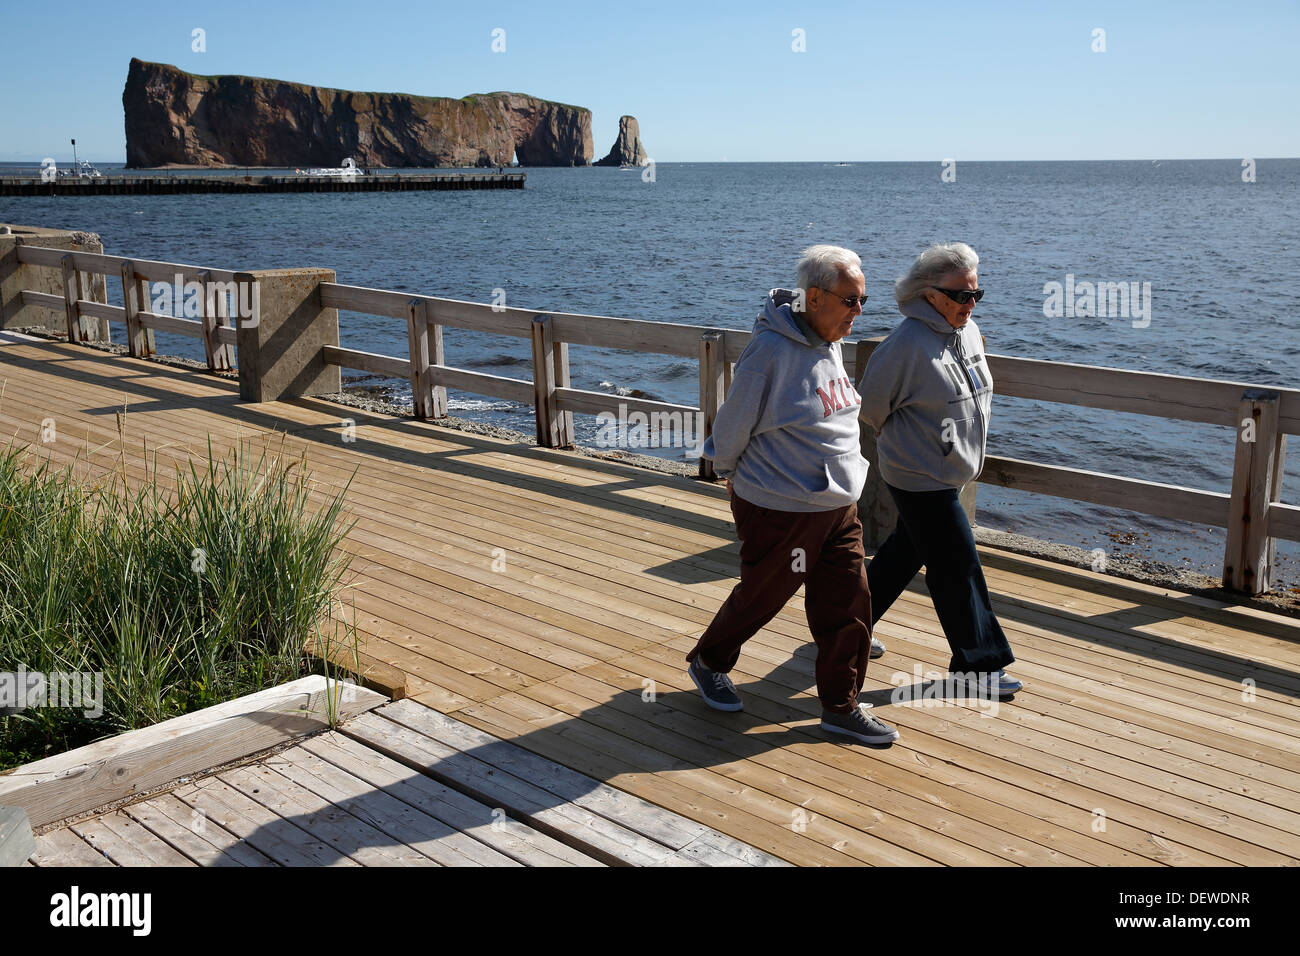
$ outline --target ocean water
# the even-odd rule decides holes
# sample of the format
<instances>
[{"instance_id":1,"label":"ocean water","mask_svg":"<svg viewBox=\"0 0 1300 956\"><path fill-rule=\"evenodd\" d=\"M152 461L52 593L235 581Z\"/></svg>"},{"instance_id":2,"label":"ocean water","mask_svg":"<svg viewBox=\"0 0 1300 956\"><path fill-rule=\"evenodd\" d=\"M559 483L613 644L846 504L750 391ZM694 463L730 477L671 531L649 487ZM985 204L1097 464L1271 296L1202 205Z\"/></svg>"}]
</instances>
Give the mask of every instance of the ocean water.
<instances>
[{"instance_id":1,"label":"ocean water","mask_svg":"<svg viewBox=\"0 0 1300 956\"><path fill-rule=\"evenodd\" d=\"M980 284L989 291L974 312L991 353L1291 387L1300 385L1300 322L1289 286L1300 262L1300 160L1257 160L1254 182L1244 182L1241 159L1215 161L959 162L949 183L939 163L659 164L650 183L637 171L610 169L529 169L525 191L235 196L212 195L2 198L0 220L98 232L107 252L228 268L328 266L346 283L488 302L503 291L508 306L749 329L768 288L791 284L799 250L814 242L842 243L861 254L870 298L851 339L885 334L899 322L891 285L920 249L934 241L965 240L981 254ZM996 397L989 453L1227 492L1230 486L1234 433L1226 428ZM1223 531L987 486L980 489L978 523L1076 545L1156 558L1217 575L1222 563ZM570 359L574 386L695 405L698 400L697 363L693 360L574 346ZM1150 283L1148 317L1048 317L1044 285L1074 281ZM449 364L513 377L530 378L530 352L525 340L448 329L445 336ZM405 355L406 325L397 320L343 313L344 346ZM532 409L492 398L452 392L452 413L532 432ZM1276 577L1285 586L1300 584L1300 546L1283 543ZM158 334L159 351L202 358L197 340ZM1282 499L1300 502L1300 450L1292 449ZM595 417L576 416L579 442L595 440ZM410 398L405 383L373 381L356 372L352 380L392 386L398 398ZM665 457L685 458L682 449L661 449Z\"/></svg>"}]
</instances>

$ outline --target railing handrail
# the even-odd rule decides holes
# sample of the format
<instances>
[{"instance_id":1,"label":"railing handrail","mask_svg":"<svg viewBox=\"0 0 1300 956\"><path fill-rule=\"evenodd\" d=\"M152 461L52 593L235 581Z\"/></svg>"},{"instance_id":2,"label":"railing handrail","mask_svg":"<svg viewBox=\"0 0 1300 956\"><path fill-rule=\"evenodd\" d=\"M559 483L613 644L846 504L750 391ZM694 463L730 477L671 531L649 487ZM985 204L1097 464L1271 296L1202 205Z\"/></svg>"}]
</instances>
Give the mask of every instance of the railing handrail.
<instances>
[{"instance_id":1,"label":"railing handrail","mask_svg":"<svg viewBox=\"0 0 1300 956\"><path fill-rule=\"evenodd\" d=\"M1280 396L1279 431L1300 436L1300 389L988 353L996 394L1232 427L1236 427L1236 403L1245 390L1264 388ZM436 324L528 339L533 316L544 313L554 319L554 337L560 343L696 358L701 334L716 333L723 335L726 362L734 364L752 336L750 331L723 327L520 308L336 283L320 283L322 302L328 307L406 320L410 300L424 301ZM179 274L192 281L206 273L213 282L234 282L242 272L173 262L19 245L18 261L58 269L69 254L75 270L114 276L129 262L139 278L167 282ZM852 348L858 341L844 342L845 369L855 380L861 377ZM860 340L873 349L885 336Z\"/></svg>"}]
</instances>

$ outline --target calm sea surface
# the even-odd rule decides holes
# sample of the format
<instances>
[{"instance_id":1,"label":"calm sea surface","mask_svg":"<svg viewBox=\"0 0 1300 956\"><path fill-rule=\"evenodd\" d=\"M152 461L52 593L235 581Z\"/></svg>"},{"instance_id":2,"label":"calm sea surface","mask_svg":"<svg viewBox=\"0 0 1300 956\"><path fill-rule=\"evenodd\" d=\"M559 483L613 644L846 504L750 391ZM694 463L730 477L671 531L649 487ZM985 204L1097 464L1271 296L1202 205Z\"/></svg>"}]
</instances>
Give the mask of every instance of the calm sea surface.
<instances>
[{"instance_id":1,"label":"calm sea surface","mask_svg":"<svg viewBox=\"0 0 1300 956\"><path fill-rule=\"evenodd\" d=\"M1300 328L1294 286L1300 267L1300 160L1257 161L1255 183L1243 183L1241 161L957 163L955 182L942 182L940 163L798 164L659 164L650 183L637 171L610 169L529 169L526 190L363 194L205 195L0 199L0 221L97 231L110 253L238 269L307 266L336 268L340 282L487 302L502 288L510 306L749 329L768 288L793 284L793 265L801 248L816 241L843 244L862 255L870 299L852 339L884 334L898 323L891 282L929 242L963 240L981 254L980 284L989 291L974 313L992 353L1293 387L1300 386ZM1228 492L1235 439L1230 429L999 397L995 400L990 453ZM1222 562L1223 531L985 486L980 489L980 524L1115 553L1135 553L1218 574ZM690 404L698 402L697 362L576 346L571 353L574 386ZM1044 285L1069 275L1080 281L1151 283L1150 325L1136 329L1132 317L1045 317ZM531 377L526 341L447 329L448 363L513 377ZM407 330L400 321L346 313L341 316L343 345L404 356ZM532 432L531 408L453 392L452 413ZM1287 585L1300 583L1300 546L1284 543L1278 572ZM159 333L159 351L202 359L198 341ZM1282 498L1300 502L1300 449L1293 449ZM578 440L592 442L597 420L577 415ZM404 382L391 382L399 398L410 399Z\"/></svg>"}]
</instances>

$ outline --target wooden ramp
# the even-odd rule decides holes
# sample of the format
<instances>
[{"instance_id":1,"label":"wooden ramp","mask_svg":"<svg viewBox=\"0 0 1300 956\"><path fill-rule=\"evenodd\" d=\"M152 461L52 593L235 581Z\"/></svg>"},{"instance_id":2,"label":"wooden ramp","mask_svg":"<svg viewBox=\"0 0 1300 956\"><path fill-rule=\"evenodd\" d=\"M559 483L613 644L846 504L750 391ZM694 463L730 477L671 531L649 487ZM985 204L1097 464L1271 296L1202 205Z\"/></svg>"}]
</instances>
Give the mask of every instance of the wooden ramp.
<instances>
[{"instance_id":1,"label":"wooden ramp","mask_svg":"<svg viewBox=\"0 0 1300 956\"><path fill-rule=\"evenodd\" d=\"M30 864L39 866L553 866L658 865L766 866L787 864L713 830L595 781L409 700L376 709L271 756L188 783L132 805L42 832Z\"/></svg>"},{"instance_id":2,"label":"wooden ramp","mask_svg":"<svg viewBox=\"0 0 1300 956\"><path fill-rule=\"evenodd\" d=\"M982 548L990 589L1018 660L1013 671L1027 686L1014 700L999 704L934 697L926 675L944 669L949 652L922 584L915 582L877 628L889 653L871 664L864 693L903 734L892 747L875 749L828 741L819 730L810 641L799 597L747 645L734 676L745 712L723 715L706 709L685 673L684 656L736 581L737 549L724 489L572 453L545 450L311 400L245 405L232 381L42 341L0 345L0 426L57 463L80 457L97 469L121 468L114 413L127 404L125 469L140 477L142 440L162 464L243 439L301 454L324 495L354 476L346 498L357 522L346 542L355 576L349 589L370 658L404 670L411 701L356 720L343 736L409 768L456 749L481 764L497 752L485 733L595 781L600 788L568 797L574 807L628 794L790 863L805 865L1294 865L1300 858L1300 631L1295 620ZM531 790L512 792L543 834L557 809ZM456 719L460 739L443 725L412 726L415 703ZM40 443L45 418L56 421L58 441ZM474 798L494 807L507 796L483 789ZM515 777L536 785L530 769Z\"/></svg>"}]
</instances>

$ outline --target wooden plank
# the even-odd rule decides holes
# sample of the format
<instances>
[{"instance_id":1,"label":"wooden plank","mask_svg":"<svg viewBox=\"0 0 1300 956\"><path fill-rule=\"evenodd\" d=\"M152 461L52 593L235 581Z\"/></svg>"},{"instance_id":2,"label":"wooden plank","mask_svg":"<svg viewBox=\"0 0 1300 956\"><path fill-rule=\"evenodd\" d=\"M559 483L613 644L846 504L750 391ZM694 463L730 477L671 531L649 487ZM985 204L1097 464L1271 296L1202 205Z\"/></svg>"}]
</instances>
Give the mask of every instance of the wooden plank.
<instances>
[{"instance_id":1,"label":"wooden plank","mask_svg":"<svg viewBox=\"0 0 1300 956\"><path fill-rule=\"evenodd\" d=\"M677 850L710 831L708 827L664 810L651 803L616 789L448 716L409 700L380 708L376 713L454 749L544 789L562 800L603 816L656 842Z\"/></svg>"},{"instance_id":2,"label":"wooden plank","mask_svg":"<svg viewBox=\"0 0 1300 956\"><path fill-rule=\"evenodd\" d=\"M409 374L409 363L396 357L326 345L322 347L323 360L328 364L334 364L346 368L365 371L394 378L406 378Z\"/></svg>"},{"instance_id":3,"label":"wooden plank","mask_svg":"<svg viewBox=\"0 0 1300 956\"><path fill-rule=\"evenodd\" d=\"M318 840L333 848L335 852L364 866L434 866L441 865L430 857L409 848L346 810L280 774L275 768L279 758L268 758L255 764L222 772L219 778ZM462 857L458 859L458 865L476 865L471 860Z\"/></svg>"},{"instance_id":4,"label":"wooden plank","mask_svg":"<svg viewBox=\"0 0 1300 956\"><path fill-rule=\"evenodd\" d=\"M1283 538L1293 541L1300 541L1300 506L1286 504L1274 501L1269 503L1267 514L1267 533L1273 538Z\"/></svg>"},{"instance_id":5,"label":"wooden plank","mask_svg":"<svg viewBox=\"0 0 1300 956\"><path fill-rule=\"evenodd\" d=\"M124 308L90 300L80 299L77 303L78 311L83 319L89 317L98 318L104 323L111 321L124 321L125 316ZM101 325L89 330L94 332L96 337L90 340L97 341L110 341L102 334L105 327Z\"/></svg>"},{"instance_id":6,"label":"wooden plank","mask_svg":"<svg viewBox=\"0 0 1300 956\"><path fill-rule=\"evenodd\" d=\"M648 416L669 416L669 420L682 420L683 416L694 416L700 411L696 407L579 389L556 387L557 406L562 410L586 414L642 412Z\"/></svg>"},{"instance_id":7,"label":"wooden plank","mask_svg":"<svg viewBox=\"0 0 1300 956\"><path fill-rule=\"evenodd\" d=\"M430 370L431 379L437 387L458 389L482 395L487 395L530 405L534 400L533 382L445 366L432 366Z\"/></svg>"},{"instance_id":8,"label":"wooden plank","mask_svg":"<svg viewBox=\"0 0 1300 956\"><path fill-rule=\"evenodd\" d=\"M669 849L626 828L561 799L531 782L501 771L401 725L367 714L349 721L339 729L349 737L488 806L497 807L526 824L594 858L613 865L651 865L672 854ZM443 761L451 761L450 774L440 771Z\"/></svg>"},{"instance_id":9,"label":"wooden plank","mask_svg":"<svg viewBox=\"0 0 1300 956\"><path fill-rule=\"evenodd\" d=\"M177 851L136 821L119 811L73 824L70 829L85 840L92 847L103 853L119 866L142 867L165 866L194 866L194 862Z\"/></svg>"},{"instance_id":10,"label":"wooden plank","mask_svg":"<svg viewBox=\"0 0 1300 956\"><path fill-rule=\"evenodd\" d=\"M137 274L153 281L172 281L178 272L186 279L195 279L203 272L208 272L214 281L234 281L235 273L231 271L155 260L130 259L126 257L86 252L71 252L61 249L23 244L17 248L18 262L60 269L63 255L72 255L72 267L79 270L103 275L118 274L123 264L129 261L133 262Z\"/></svg>"},{"instance_id":11,"label":"wooden plank","mask_svg":"<svg viewBox=\"0 0 1300 956\"><path fill-rule=\"evenodd\" d=\"M723 830L739 839L794 864L811 865L939 865L935 860L891 843L881 837L830 818L812 815L805 830L793 828L795 804L751 789L675 755L649 753L649 749L623 739L599 726L511 694L486 703L473 705L457 713L458 718L488 732L513 739L527 739L529 748L555 761L580 767L605 780L618 780L620 788L672 811Z\"/></svg>"},{"instance_id":12,"label":"wooden plank","mask_svg":"<svg viewBox=\"0 0 1300 956\"><path fill-rule=\"evenodd\" d=\"M215 821L218 825L281 866L333 866L352 867L361 865L354 860L263 805L217 777L212 777L194 785L175 791L176 797L190 808L200 810L208 821Z\"/></svg>"},{"instance_id":13,"label":"wooden plank","mask_svg":"<svg viewBox=\"0 0 1300 956\"><path fill-rule=\"evenodd\" d=\"M21 294L22 305L37 306L59 312L65 312L66 304L63 296L47 293L43 293L24 289Z\"/></svg>"},{"instance_id":14,"label":"wooden plank","mask_svg":"<svg viewBox=\"0 0 1300 956\"><path fill-rule=\"evenodd\" d=\"M372 750L344 734L332 732L305 740L301 748L332 763L433 817L526 865L535 866L569 865L600 866L604 864L498 811Z\"/></svg>"},{"instance_id":15,"label":"wooden plank","mask_svg":"<svg viewBox=\"0 0 1300 956\"><path fill-rule=\"evenodd\" d=\"M1098 504L1178 520L1186 520L1219 527L1227 527L1230 495L1179 486L990 455L978 480L983 483Z\"/></svg>"},{"instance_id":16,"label":"wooden plank","mask_svg":"<svg viewBox=\"0 0 1300 956\"><path fill-rule=\"evenodd\" d=\"M293 747L267 763L279 773L417 852L443 865L518 866L519 862L436 818L410 805L312 752Z\"/></svg>"},{"instance_id":17,"label":"wooden plank","mask_svg":"<svg viewBox=\"0 0 1300 956\"><path fill-rule=\"evenodd\" d=\"M166 315L146 310L141 312L139 317L142 325L148 330L159 330L196 338L204 338L204 332L202 322Z\"/></svg>"},{"instance_id":18,"label":"wooden plank","mask_svg":"<svg viewBox=\"0 0 1300 956\"><path fill-rule=\"evenodd\" d=\"M254 866L264 867L277 865L271 859L249 846L201 812L184 804L172 794L163 794L148 801L126 806L123 811L198 865L210 867Z\"/></svg>"},{"instance_id":19,"label":"wooden plank","mask_svg":"<svg viewBox=\"0 0 1300 956\"><path fill-rule=\"evenodd\" d=\"M327 686L324 677L310 676L25 765L0 780L0 802L25 807L33 826L41 826L81 813L318 730L326 723ZM343 717L367 710L387 701L382 696L362 687L351 687L337 708Z\"/></svg>"},{"instance_id":20,"label":"wooden plank","mask_svg":"<svg viewBox=\"0 0 1300 956\"><path fill-rule=\"evenodd\" d=\"M16 806L0 806L0 867L19 866L35 852L36 844L25 810Z\"/></svg>"},{"instance_id":21,"label":"wooden plank","mask_svg":"<svg viewBox=\"0 0 1300 956\"><path fill-rule=\"evenodd\" d=\"M115 867L114 863L100 851L91 846L77 834L67 827L50 831L36 838L37 847L31 859L39 867L71 866L76 867Z\"/></svg>"}]
</instances>

